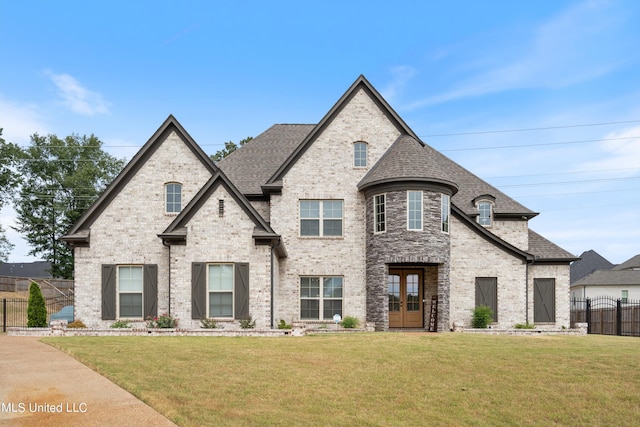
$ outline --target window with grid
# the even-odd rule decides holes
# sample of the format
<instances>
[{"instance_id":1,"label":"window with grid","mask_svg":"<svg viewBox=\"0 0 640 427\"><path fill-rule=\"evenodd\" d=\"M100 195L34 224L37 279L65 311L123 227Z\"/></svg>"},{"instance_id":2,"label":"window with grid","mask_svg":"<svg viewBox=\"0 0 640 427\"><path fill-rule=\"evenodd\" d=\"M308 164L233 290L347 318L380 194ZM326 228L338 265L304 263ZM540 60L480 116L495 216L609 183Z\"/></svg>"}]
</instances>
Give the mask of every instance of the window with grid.
<instances>
[{"instance_id":1,"label":"window with grid","mask_svg":"<svg viewBox=\"0 0 640 427\"><path fill-rule=\"evenodd\" d=\"M178 183L169 183L165 185L166 213L179 213L181 210L181 193L182 185Z\"/></svg>"},{"instance_id":2,"label":"window with grid","mask_svg":"<svg viewBox=\"0 0 640 427\"><path fill-rule=\"evenodd\" d=\"M374 196L374 233L381 233L386 231L386 205L385 207L386 198L385 194L383 194Z\"/></svg>"},{"instance_id":3,"label":"window with grid","mask_svg":"<svg viewBox=\"0 0 640 427\"><path fill-rule=\"evenodd\" d=\"M342 236L343 214L343 200L300 200L300 236Z\"/></svg>"},{"instance_id":4,"label":"window with grid","mask_svg":"<svg viewBox=\"0 0 640 427\"><path fill-rule=\"evenodd\" d=\"M123 318L143 318L143 266L118 266L118 317Z\"/></svg>"},{"instance_id":5,"label":"window with grid","mask_svg":"<svg viewBox=\"0 0 640 427\"><path fill-rule=\"evenodd\" d=\"M367 143L363 142L355 142L354 145L354 167L367 167Z\"/></svg>"},{"instance_id":6,"label":"window with grid","mask_svg":"<svg viewBox=\"0 0 640 427\"><path fill-rule=\"evenodd\" d=\"M483 201L478 203L478 209L479 213L478 218L478 224L485 226L491 226L492 220L492 204L487 201Z\"/></svg>"},{"instance_id":7,"label":"window with grid","mask_svg":"<svg viewBox=\"0 0 640 427\"><path fill-rule=\"evenodd\" d=\"M422 230L422 212L423 207L422 200L423 191L407 191L407 224L408 230Z\"/></svg>"},{"instance_id":8,"label":"window with grid","mask_svg":"<svg viewBox=\"0 0 640 427\"><path fill-rule=\"evenodd\" d=\"M329 276L325 277L300 277L300 318L303 320L332 320L335 314L342 316L343 278L339 276Z\"/></svg>"},{"instance_id":9,"label":"window with grid","mask_svg":"<svg viewBox=\"0 0 640 427\"><path fill-rule=\"evenodd\" d=\"M441 204L441 230L445 233L449 233L449 228L450 206L450 196L442 193Z\"/></svg>"}]
</instances>

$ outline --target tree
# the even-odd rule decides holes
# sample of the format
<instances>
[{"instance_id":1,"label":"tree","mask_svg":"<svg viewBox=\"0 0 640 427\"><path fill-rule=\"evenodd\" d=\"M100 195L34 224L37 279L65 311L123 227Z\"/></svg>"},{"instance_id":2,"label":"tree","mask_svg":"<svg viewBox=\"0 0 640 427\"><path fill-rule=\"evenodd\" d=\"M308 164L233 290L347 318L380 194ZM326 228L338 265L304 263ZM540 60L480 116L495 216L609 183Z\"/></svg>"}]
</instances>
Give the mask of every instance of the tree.
<instances>
[{"instance_id":1,"label":"tree","mask_svg":"<svg viewBox=\"0 0 640 427\"><path fill-rule=\"evenodd\" d=\"M214 162L218 162L232 153L238 148L245 145L254 138L250 136L243 139L239 142L239 146L232 141L228 141L223 144L225 144L225 148L216 152L216 153L210 156Z\"/></svg>"},{"instance_id":2,"label":"tree","mask_svg":"<svg viewBox=\"0 0 640 427\"><path fill-rule=\"evenodd\" d=\"M17 215L17 225L15 229L23 234L33 249L28 254L39 256L52 264L52 276L62 278L72 278L73 268L73 251L60 239L89 207L102 191L114 178L124 165L124 161L116 158L102 150L102 143L97 137L72 135L60 140L56 135L41 136L34 134L31 138L31 145L23 150L19 171L21 175L21 186L14 204Z\"/></svg>"},{"instance_id":3,"label":"tree","mask_svg":"<svg viewBox=\"0 0 640 427\"><path fill-rule=\"evenodd\" d=\"M2 136L3 129L0 127L0 209L2 209L5 201L10 199L17 182L17 175L15 170L15 166L20 153L20 149L17 145L10 143L6 143ZM7 261L9 254L14 246L6 237L4 229L0 223L0 262Z\"/></svg>"},{"instance_id":4,"label":"tree","mask_svg":"<svg viewBox=\"0 0 640 427\"><path fill-rule=\"evenodd\" d=\"M28 327L47 327L47 314L46 305L42 293L38 284L33 281L30 286L30 293L28 301L27 314L28 321L27 324Z\"/></svg>"}]
</instances>

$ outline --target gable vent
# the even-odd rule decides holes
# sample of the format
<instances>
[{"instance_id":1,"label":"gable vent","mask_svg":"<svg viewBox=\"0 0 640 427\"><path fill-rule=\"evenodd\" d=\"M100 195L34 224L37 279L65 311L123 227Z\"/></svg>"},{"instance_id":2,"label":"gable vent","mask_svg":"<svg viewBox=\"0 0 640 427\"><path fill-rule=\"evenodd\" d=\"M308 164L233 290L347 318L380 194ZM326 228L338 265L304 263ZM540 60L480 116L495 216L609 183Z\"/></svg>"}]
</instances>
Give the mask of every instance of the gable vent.
<instances>
[{"instance_id":1,"label":"gable vent","mask_svg":"<svg viewBox=\"0 0 640 427\"><path fill-rule=\"evenodd\" d=\"M218 205L219 203L218 210L219 217L223 217L224 215L224 200L222 199L220 199Z\"/></svg>"}]
</instances>

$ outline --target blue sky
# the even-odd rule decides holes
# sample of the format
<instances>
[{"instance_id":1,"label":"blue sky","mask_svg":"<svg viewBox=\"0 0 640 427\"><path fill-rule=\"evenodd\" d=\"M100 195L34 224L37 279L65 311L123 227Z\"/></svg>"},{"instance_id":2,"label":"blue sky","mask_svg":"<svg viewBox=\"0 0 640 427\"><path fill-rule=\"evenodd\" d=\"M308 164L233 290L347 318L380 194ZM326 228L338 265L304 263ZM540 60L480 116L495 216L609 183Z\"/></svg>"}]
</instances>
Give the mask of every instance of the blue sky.
<instances>
[{"instance_id":1,"label":"blue sky","mask_svg":"<svg viewBox=\"0 0 640 427\"><path fill-rule=\"evenodd\" d=\"M640 253L640 31L640 2L630 0L614 1L507 0L495 1L161 1L66 1L0 0L0 122L5 140L27 145L31 134L96 134L110 153L127 160L143 145L170 113L174 115L207 153L214 153L227 141L257 135L275 123L317 123L361 73L365 76L424 141L541 215L530 221L530 227L576 255L591 248L616 264ZM16 244L10 262L30 261L27 244L11 230L7 236ZM0 219L6 230L14 223L13 211L5 207Z\"/></svg>"}]
</instances>

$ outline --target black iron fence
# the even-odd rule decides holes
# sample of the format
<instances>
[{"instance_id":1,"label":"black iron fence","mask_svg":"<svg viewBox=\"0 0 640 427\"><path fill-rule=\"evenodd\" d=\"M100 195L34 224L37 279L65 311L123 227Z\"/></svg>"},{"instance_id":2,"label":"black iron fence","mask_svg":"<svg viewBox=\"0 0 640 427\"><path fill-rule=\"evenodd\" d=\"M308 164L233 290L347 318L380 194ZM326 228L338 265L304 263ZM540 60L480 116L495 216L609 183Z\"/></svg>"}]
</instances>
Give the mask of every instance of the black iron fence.
<instances>
[{"instance_id":1,"label":"black iron fence","mask_svg":"<svg viewBox=\"0 0 640 427\"><path fill-rule=\"evenodd\" d=\"M571 299L571 327L575 327L575 323L588 323L588 334L598 334L628 336L636 336L640 337L640 301L622 300L609 297L596 297L598 298L576 299Z\"/></svg>"},{"instance_id":2,"label":"black iron fence","mask_svg":"<svg viewBox=\"0 0 640 427\"><path fill-rule=\"evenodd\" d=\"M0 300L0 327L2 332L6 332L8 327L27 327L27 320L28 299L10 299L4 298ZM59 311L65 306L73 306L74 302L73 295L69 296L59 295L60 296L45 299L47 311L47 322L49 319L50 315Z\"/></svg>"}]
</instances>

